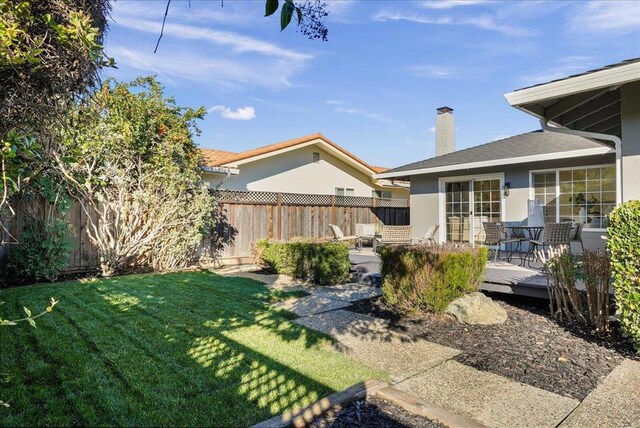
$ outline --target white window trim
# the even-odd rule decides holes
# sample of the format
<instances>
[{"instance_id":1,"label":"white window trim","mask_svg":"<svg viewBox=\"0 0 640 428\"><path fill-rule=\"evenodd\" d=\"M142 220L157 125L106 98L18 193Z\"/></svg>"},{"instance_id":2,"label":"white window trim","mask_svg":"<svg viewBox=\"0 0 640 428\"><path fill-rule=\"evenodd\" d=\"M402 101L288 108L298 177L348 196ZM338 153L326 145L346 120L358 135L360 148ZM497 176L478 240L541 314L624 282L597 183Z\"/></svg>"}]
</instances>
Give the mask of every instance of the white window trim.
<instances>
[{"instance_id":1,"label":"white window trim","mask_svg":"<svg viewBox=\"0 0 640 428\"><path fill-rule=\"evenodd\" d=\"M450 182L469 181L492 179L500 179L501 209L500 217L501 221L505 221L506 217L506 205L502 191L505 181L505 172L500 172L498 173L492 173L471 175L444 177L439 177L438 180L439 206L439 218L438 241L442 243L446 242L446 184ZM470 204L472 204L475 197L472 183L470 190ZM473 211L475 217L475 205Z\"/></svg>"},{"instance_id":2,"label":"white window trim","mask_svg":"<svg viewBox=\"0 0 640 428\"><path fill-rule=\"evenodd\" d=\"M535 197L535 190L533 186L533 173L544 173L555 172L556 176L556 198L558 198L560 193L560 184L559 175L561 171L570 171L584 169L591 169L607 167L616 167L615 163L611 164L602 164L570 167L554 168L530 170L529 173L529 199L533 200ZM606 232L608 228L587 228L582 230L585 232ZM560 217L560 204L556 202L556 221L558 221Z\"/></svg>"}]
</instances>

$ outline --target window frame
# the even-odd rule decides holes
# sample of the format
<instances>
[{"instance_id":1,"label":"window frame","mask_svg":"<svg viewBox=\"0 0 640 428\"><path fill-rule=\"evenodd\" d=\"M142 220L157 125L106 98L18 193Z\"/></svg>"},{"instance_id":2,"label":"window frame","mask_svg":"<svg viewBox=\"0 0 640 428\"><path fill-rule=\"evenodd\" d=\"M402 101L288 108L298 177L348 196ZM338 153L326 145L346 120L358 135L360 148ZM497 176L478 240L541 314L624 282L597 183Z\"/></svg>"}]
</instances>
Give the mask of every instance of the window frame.
<instances>
[{"instance_id":1,"label":"window frame","mask_svg":"<svg viewBox=\"0 0 640 428\"><path fill-rule=\"evenodd\" d=\"M335 187L335 196L338 197L354 197L355 195L355 190L354 188L340 187ZM345 193L343 195L339 195L337 190L341 190ZM347 194L348 190L352 192L352 194Z\"/></svg>"},{"instance_id":2,"label":"window frame","mask_svg":"<svg viewBox=\"0 0 640 428\"><path fill-rule=\"evenodd\" d=\"M555 179L556 210L555 221L558 222L560 218L560 172L563 171L586 170L590 169L607 168L613 167L615 171L616 165L615 163L610 163L606 164L586 165L570 167L550 168L531 170L529 170L529 199L531 200L535 199L535 192L533 176L534 174L555 172ZM590 232L606 232L608 228L584 228L583 231Z\"/></svg>"},{"instance_id":3,"label":"window frame","mask_svg":"<svg viewBox=\"0 0 640 428\"><path fill-rule=\"evenodd\" d=\"M393 199L393 192L390 190L381 190L373 189L372 192L372 197L376 199ZM388 198L383 196L386 192L389 196ZM380 196L377 195L379 194Z\"/></svg>"}]
</instances>

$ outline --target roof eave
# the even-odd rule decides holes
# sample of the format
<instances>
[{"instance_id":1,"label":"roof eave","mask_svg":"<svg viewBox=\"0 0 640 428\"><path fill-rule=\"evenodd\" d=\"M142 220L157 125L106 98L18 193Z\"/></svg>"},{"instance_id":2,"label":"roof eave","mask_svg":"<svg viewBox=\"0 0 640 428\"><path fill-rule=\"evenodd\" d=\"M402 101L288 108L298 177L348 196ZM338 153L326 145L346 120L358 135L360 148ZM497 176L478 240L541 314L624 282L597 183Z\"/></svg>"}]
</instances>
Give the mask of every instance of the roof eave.
<instances>
[{"instance_id":1,"label":"roof eave","mask_svg":"<svg viewBox=\"0 0 640 428\"><path fill-rule=\"evenodd\" d=\"M587 91L603 88L618 86L635 81L640 80L640 62L632 63L613 68L582 75L524 89L517 90L504 95L509 104L535 116L540 117L541 112L535 109L536 103L544 101L563 97Z\"/></svg>"},{"instance_id":2,"label":"roof eave","mask_svg":"<svg viewBox=\"0 0 640 428\"><path fill-rule=\"evenodd\" d=\"M465 170L498 166L536 162L558 159L563 159L608 154L615 153L615 150L609 147L603 146L586 149L566 151L567 152L557 152L511 158L499 159L459 164L449 165L427 168L423 168L378 174L373 177L377 179L404 179L411 176L418 175Z\"/></svg>"}]
</instances>

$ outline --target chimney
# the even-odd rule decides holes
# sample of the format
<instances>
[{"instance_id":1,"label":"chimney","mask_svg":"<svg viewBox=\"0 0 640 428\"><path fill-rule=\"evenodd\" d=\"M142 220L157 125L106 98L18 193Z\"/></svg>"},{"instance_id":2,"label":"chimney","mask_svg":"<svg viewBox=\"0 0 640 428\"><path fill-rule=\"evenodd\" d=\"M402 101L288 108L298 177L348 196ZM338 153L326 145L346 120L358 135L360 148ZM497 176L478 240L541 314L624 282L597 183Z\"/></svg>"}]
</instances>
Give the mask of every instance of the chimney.
<instances>
[{"instance_id":1,"label":"chimney","mask_svg":"<svg viewBox=\"0 0 640 428\"><path fill-rule=\"evenodd\" d=\"M445 106L437 109L436 123L435 127L436 141L436 156L439 156L450 153L455 151L455 127L454 122L453 109Z\"/></svg>"}]
</instances>

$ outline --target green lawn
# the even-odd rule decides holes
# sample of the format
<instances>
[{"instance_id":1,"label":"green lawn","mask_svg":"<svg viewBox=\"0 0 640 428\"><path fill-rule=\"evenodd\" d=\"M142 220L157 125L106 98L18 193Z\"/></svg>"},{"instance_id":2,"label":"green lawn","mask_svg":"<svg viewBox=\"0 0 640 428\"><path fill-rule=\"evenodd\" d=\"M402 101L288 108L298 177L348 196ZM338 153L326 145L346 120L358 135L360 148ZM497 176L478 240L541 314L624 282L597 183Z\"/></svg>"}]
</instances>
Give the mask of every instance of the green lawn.
<instances>
[{"instance_id":1,"label":"green lawn","mask_svg":"<svg viewBox=\"0 0 640 428\"><path fill-rule=\"evenodd\" d=\"M0 408L0 426L33 425L125 425L132 426L185 425L242 426L251 425L295 406L302 406L362 380L385 375L328 348L328 337L291 322L293 314L271 308L269 302L289 296L272 293L259 283L248 279L223 277L207 272L179 273L128 276L90 282L73 282L30 286L0 291L1 317L11 319L23 317L23 305L37 312L45 307L51 296L61 301L50 315L38 319L37 329L25 324L13 327L0 327L0 372L5 373L6 383L0 383L0 399L10 402L10 409Z\"/></svg>"}]
</instances>

